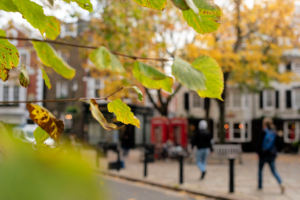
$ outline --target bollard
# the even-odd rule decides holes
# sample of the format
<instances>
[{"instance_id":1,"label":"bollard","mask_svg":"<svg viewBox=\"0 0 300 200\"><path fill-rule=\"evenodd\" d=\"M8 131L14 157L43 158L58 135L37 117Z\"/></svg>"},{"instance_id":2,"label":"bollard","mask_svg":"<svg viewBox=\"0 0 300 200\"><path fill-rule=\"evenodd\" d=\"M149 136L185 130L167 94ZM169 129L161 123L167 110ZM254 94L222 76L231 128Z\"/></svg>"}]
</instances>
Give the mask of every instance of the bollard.
<instances>
[{"instance_id":1,"label":"bollard","mask_svg":"<svg viewBox=\"0 0 300 200\"><path fill-rule=\"evenodd\" d=\"M179 157L179 184L183 184L183 158L184 158L181 154Z\"/></svg>"},{"instance_id":2,"label":"bollard","mask_svg":"<svg viewBox=\"0 0 300 200\"><path fill-rule=\"evenodd\" d=\"M144 157L144 177L147 177L147 170L148 156L148 152L145 148Z\"/></svg>"},{"instance_id":3,"label":"bollard","mask_svg":"<svg viewBox=\"0 0 300 200\"><path fill-rule=\"evenodd\" d=\"M236 159L232 158L229 158L229 193L234 193L234 160Z\"/></svg>"},{"instance_id":4,"label":"bollard","mask_svg":"<svg viewBox=\"0 0 300 200\"><path fill-rule=\"evenodd\" d=\"M117 171L120 171L121 166L120 155L120 151L118 148L117 153Z\"/></svg>"}]
</instances>

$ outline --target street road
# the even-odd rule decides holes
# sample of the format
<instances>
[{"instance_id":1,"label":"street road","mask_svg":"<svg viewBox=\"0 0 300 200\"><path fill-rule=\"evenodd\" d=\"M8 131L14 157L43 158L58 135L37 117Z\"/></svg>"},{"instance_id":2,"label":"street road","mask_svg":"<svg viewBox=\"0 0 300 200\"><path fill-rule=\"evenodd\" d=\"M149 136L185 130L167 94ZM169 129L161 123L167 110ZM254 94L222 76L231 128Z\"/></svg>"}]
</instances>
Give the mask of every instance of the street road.
<instances>
[{"instance_id":1,"label":"street road","mask_svg":"<svg viewBox=\"0 0 300 200\"><path fill-rule=\"evenodd\" d=\"M197 195L192 195L182 192L178 192L167 189L151 186L141 183L128 181L116 178L106 177L100 177L99 175L99 179L101 186L106 192L106 200L215 200L213 199Z\"/></svg>"}]
</instances>

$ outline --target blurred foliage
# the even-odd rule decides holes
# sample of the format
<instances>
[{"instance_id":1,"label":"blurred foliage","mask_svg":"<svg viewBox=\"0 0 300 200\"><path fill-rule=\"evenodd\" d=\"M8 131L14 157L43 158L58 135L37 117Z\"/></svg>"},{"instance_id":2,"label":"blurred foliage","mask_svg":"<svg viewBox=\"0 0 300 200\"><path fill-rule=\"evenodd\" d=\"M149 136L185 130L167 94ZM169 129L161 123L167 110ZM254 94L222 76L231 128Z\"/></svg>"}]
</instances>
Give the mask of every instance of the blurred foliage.
<instances>
[{"instance_id":1,"label":"blurred foliage","mask_svg":"<svg viewBox=\"0 0 300 200\"><path fill-rule=\"evenodd\" d=\"M84 199L89 200L97 200L102 199L99 193L99 186L96 181L94 175L88 165L82 161L73 153L71 149L60 149L60 150L48 148L49 151L40 151L34 150L31 144L22 142L17 139L12 139L11 134L12 136L11 130L7 129L6 125L0 122L0 151L3 157L3 159L0 164L0 191L1 195L0 199L18 200L22 199L41 200L39 199L48 200L80 200Z\"/></svg>"},{"instance_id":2,"label":"blurred foliage","mask_svg":"<svg viewBox=\"0 0 300 200\"><path fill-rule=\"evenodd\" d=\"M196 35L195 42L186 45L182 52L187 60L191 61L197 58L201 54L208 55L216 59L219 64L222 68L224 72L232 72L229 81L232 85L236 84L242 89L257 92L269 86L272 81L277 81L287 83L298 79L293 73L289 72L281 73L278 67L280 63L288 63L282 54L298 45L299 31L299 16L295 9L295 0L279 1L281 0L263 0L261 1L255 1L254 7L248 7L245 1L241 1L240 10L240 17L237 17L237 10L232 8L236 5L231 1L222 8L224 15L222 18L222 25L215 33L207 35ZM240 41L237 41L239 34L236 28L237 24L240 28ZM235 49L236 45L239 48Z\"/></svg>"}]
</instances>

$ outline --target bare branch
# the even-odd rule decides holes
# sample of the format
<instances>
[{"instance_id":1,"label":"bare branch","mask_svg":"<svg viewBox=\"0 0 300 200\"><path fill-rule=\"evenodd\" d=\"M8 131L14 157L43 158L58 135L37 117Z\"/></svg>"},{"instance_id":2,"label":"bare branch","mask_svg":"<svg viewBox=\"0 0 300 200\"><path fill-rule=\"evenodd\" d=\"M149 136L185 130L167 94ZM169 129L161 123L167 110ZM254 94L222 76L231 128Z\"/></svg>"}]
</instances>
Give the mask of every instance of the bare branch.
<instances>
[{"instance_id":1,"label":"bare branch","mask_svg":"<svg viewBox=\"0 0 300 200\"><path fill-rule=\"evenodd\" d=\"M88 100L92 99L99 100L106 100L110 97L123 89L125 88L123 87L121 87L121 88L109 95L105 97L99 98L81 98L67 99L63 99L47 100L42 100L26 101L4 101L0 102L0 104L9 104L26 103L30 103L47 102L68 102L84 100Z\"/></svg>"},{"instance_id":2,"label":"bare branch","mask_svg":"<svg viewBox=\"0 0 300 200\"><path fill-rule=\"evenodd\" d=\"M160 112L161 109L158 107L150 93L148 88L144 87L148 97L149 97L149 98L151 102L158 111Z\"/></svg>"},{"instance_id":3,"label":"bare branch","mask_svg":"<svg viewBox=\"0 0 300 200\"><path fill-rule=\"evenodd\" d=\"M166 105L167 104L169 104L172 99L178 92L181 88L182 86L183 85L179 84L173 93L173 94L170 95L167 99Z\"/></svg>"},{"instance_id":4,"label":"bare branch","mask_svg":"<svg viewBox=\"0 0 300 200\"><path fill-rule=\"evenodd\" d=\"M42 40L31 38L24 38L6 37L1 37L0 35L0 39L21 40L19 41L32 41L39 42L50 43L60 45L75 47L80 48L93 49L97 49L100 47L93 46L89 46L83 45L73 44L62 42L47 40ZM110 52L116 55L125 57L130 58L136 60L136 59L147 60L151 60L163 62L173 61L173 60L161 58L151 58L145 57L133 56L120 53L112 51Z\"/></svg>"}]
</instances>

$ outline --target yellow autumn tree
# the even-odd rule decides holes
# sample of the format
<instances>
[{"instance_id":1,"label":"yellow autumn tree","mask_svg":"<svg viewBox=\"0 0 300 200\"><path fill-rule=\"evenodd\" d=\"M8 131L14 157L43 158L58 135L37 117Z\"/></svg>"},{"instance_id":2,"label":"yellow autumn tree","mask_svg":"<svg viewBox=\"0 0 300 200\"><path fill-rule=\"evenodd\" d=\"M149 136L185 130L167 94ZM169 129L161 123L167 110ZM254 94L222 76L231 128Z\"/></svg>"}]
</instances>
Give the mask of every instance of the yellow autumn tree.
<instances>
[{"instance_id":1,"label":"yellow autumn tree","mask_svg":"<svg viewBox=\"0 0 300 200\"><path fill-rule=\"evenodd\" d=\"M205 35L196 35L195 42L186 45L183 51L184 57L188 60L193 60L202 54L206 54L216 59L222 68L224 73L225 87L222 97L225 101L218 101L220 114L219 123L219 131L222 144L225 138L224 124L225 122L225 112L226 88L229 84L234 85L238 85L240 89L245 89L252 92L257 92L269 86L271 81L287 82L295 80L297 77L290 72L280 73L278 70L279 63L284 61L282 56L284 51L294 48L298 43L299 31L296 30L299 28L299 22L297 14L295 11L295 0L267 0L255 1L254 5L248 5L246 0L232 0L222 8L223 10L222 25L216 33Z\"/></svg>"}]
</instances>

